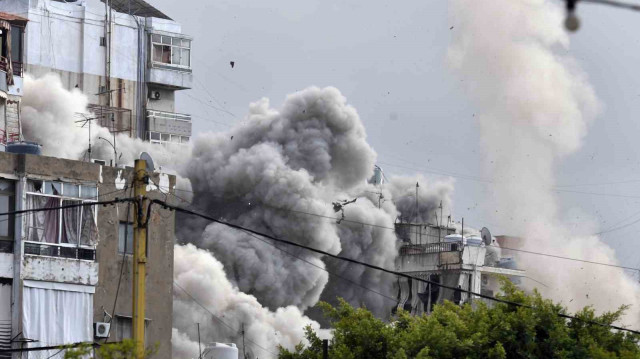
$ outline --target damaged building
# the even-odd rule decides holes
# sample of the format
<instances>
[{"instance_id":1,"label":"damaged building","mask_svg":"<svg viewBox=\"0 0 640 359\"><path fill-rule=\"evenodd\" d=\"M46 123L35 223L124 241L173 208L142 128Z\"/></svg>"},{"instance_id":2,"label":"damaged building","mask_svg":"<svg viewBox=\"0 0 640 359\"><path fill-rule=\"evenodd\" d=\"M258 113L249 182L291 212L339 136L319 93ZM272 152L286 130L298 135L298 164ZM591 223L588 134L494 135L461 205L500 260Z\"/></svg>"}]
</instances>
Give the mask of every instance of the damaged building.
<instances>
[{"instance_id":1,"label":"damaged building","mask_svg":"<svg viewBox=\"0 0 640 359\"><path fill-rule=\"evenodd\" d=\"M0 349L50 346L81 342L107 342L120 341L131 337L132 295L133 207L125 203L106 206L84 206L0 217ZM0 213L24 209L42 209L129 197L133 172L131 168L114 168L92 163L47 157L32 154L0 152ZM171 357L173 248L175 218L174 213L156 206L151 213L148 238L146 337L147 345L158 345L157 358ZM154 173L151 180L173 190L176 177ZM165 199L165 195L155 188L148 196ZM10 145L8 151L25 152ZM57 352L52 350L47 357Z\"/></svg>"},{"instance_id":2,"label":"damaged building","mask_svg":"<svg viewBox=\"0 0 640 359\"><path fill-rule=\"evenodd\" d=\"M409 275L445 285L451 288L456 288L494 297L500 291L499 276L505 276L518 284L520 278L525 276L525 272L517 269L515 261L511 258L502 256L498 242L485 227L480 236L456 234L456 229L447 226L427 224L403 223L396 223L395 228L400 245L399 254L396 260L396 270ZM428 314L432 311L434 305L446 300L459 304L470 303L483 298L471 296L466 292L449 289L436 285L400 277L397 283L398 306L415 315Z\"/></svg>"}]
</instances>

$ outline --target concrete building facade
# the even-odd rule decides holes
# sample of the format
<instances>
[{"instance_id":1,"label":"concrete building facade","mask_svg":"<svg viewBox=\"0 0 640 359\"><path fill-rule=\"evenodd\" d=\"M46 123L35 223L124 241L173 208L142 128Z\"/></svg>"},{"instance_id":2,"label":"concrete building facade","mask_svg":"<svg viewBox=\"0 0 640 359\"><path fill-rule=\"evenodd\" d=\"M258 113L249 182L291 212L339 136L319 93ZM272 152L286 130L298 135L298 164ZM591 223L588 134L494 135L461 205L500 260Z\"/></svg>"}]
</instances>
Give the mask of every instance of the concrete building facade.
<instances>
[{"instance_id":1,"label":"concrete building facade","mask_svg":"<svg viewBox=\"0 0 640 359\"><path fill-rule=\"evenodd\" d=\"M493 296L500 291L499 276L506 276L517 283L521 277L525 276L525 272L517 269L512 258L502 256L498 243L494 237L464 236L456 233L454 228L426 224L396 223L396 233L400 243L399 255L396 261L396 270L420 278L448 286L486 295ZM415 315L429 314L435 304L442 303L445 299L458 304L471 303L482 299L463 292L405 278L398 279L397 288L399 307Z\"/></svg>"},{"instance_id":2,"label":"concrete building facade","mask_svg":"<svg viewBox=\"0 0 640 359\"><path fill-rule=\"evenodd\" d=\"M191 134L191 116L175 112L175 91L191 88L193 79L191 63L191 50L192 38L182 33L180 25L143 0L107 0L108 6L98 0L2 0L0 4L0 11L20 16L27 20L24 35L24 51L12 58L21 62L26 73L36 77L52 72L58 73L67 89L79 89L89 98L90 110L94 112L98 123L114 132L124 132L132 136L159 143L184 143L189 141Z\"/></svg>"},{"instance_id":3,"label":"concrete building facade","mask_svg":"<svg viewBox=\"0 0 640 359\"><path fill-rule=\"evenodd\" d=\"M119 341L131 337L132 293L132 229L133 207L123 203L110 206L87 206L0 217L0 348L15 348L47 346L90 341ZM97 164L33 155L0 152L0 213L21 209L48 208L83 202L129 197L133 170L102 166ZM157 358L171 358L173 278L174 213L154 205L149 223L147 277L146 344L158 346ZM152 183L164 183L163 187L173 192L175 177L156 173L151 176ZM108 323L110 327L108 339L94 332L94 323ZM150 197L166 198L164 194L151 184Z\"/></svg>"}]
</instances>

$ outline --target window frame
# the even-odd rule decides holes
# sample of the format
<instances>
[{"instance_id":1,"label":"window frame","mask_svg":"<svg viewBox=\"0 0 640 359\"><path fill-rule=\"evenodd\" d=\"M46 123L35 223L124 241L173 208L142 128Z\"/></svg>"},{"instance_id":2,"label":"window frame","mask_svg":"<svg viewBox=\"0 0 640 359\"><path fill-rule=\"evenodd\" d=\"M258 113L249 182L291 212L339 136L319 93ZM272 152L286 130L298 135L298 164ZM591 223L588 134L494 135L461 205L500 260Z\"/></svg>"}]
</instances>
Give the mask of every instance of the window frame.
<instances>
[{"instance_id":1,"label":"window frame","mask_svg":"<svg viewBox=\"0 0 640 359\"><path fill-rule=\"evenodd\" d=\"M122 255L133 256L135 248L133 246L133 239L134 223L132 222L124 221L120 220L119 222L118 220L118 238L117 253L118 255ZM124 251L120 251L120 238L121 240L120 233L120 228L123 224L127 225L128 228L129 226L129 230L126 237L130 237L131 241L131 252L128 252L127 249L128 242L126 242L126 244L123 242Z\"/></svg>"},{"instance_id":2,"label":"window frame","mask_svg":"<svg viewBox=\"0 0 640 359\"><path fill-rule=\"evenodd\" d=\"M72 182L57 181L36 179L30 178L26 182L41 182L41 186L42 192L29 191L27 186L25 189L25 199L24 208L27 208L26 199L30 196L37 196L41 197L54 198L58 199L58 206L62 206L63 201L76 201L84 203L94 203L98 201L99 191L97 184L76 183ZM39 243L64 247L75 248L79 248L96 249L96 244L91 245L81 244L82 222L85 206L79 206L78 237L78 243L61 243L62 237L63 209L58 209L58 217L56 225L57 234L55 243L49 243L41 241L33 241L29 239L32 229L39 229L35 227L31 227L29 221L31 217L28 215L23 216L23 225L24 231L22 234L24 242ZM46 189L47 183L55 183L61 190L59 195L46 193ZM65 196L64 189L67 186L77 186L78 190L78 197ZM88 198L83 198L83 187L91 188L95 196ZM98 209L96 205L93 212L94 222L97 227Z\"/></svg>"},{"instance_id":3,"label":"window frame","mask_svg":"<svg viewBox=\"0 0 640 359\"><path fill-rule=\"evenodd\" d=\"M192 39L185 37L176 36L157 33L151 33L149 38L150 48L150 63L155 64L183 69L191 69L192 49L191 47ZM184 51L188 52L188 60L186 65L182 65L183 55ZM167 46L169 50L168 62L164 62L164 53ZM178 54L177 59L178 57L177 63L174 63L174 58L175 54ZM161 54L157 57L157 48L160 48Z\"/></svg>"},{"instance_id":4,"label":"window frame","mask_svg":"<svg viewBox=\"0 0 640 359\"><path fill-rule=\"evenodd\" d=\"M16 191L17 181L5 178L0 178L0 181L6 181L11 183L12 189L10 190L4 190L0 189L0 196L4 197L8 197L8 211L14 211L15 207ZM1 220L6 222L8 227L8 235L4 236L0 235L0 240L14 241L15 231L15 215L11 214L5 219L0 219Z\"/></svg>"}]
</instances>

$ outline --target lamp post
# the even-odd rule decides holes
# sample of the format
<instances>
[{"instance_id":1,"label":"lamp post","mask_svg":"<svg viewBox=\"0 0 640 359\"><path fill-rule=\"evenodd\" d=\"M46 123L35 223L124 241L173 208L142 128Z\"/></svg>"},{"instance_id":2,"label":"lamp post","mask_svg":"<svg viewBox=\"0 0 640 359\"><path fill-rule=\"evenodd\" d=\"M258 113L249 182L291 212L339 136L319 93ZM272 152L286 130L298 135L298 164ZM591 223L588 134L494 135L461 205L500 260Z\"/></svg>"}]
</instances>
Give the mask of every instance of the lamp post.
<instances>
[{"instance_id":1,"label":"lamp post","mask_svg":"<svg viewBox=\"0 0 640 359\"><path fill-rule=\"evenodd\" d=\"M98 137L98 139L101 139L105 141L110 144L114 151L114 166L117 167L117 153L115 145L110 141L107 139L102 137Z\"/></svg>"}]
</instances>

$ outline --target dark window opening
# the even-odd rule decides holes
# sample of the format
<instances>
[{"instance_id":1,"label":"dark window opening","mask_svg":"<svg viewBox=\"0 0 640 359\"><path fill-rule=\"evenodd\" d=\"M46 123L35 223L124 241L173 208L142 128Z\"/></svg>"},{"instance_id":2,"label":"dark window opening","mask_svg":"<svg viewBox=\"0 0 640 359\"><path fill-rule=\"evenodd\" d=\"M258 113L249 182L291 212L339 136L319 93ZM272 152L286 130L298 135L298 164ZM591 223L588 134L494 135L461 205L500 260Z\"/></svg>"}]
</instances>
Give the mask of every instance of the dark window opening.
<instances>
[{"instance_id":1,"label":"dark window opening","mask_svg":"<svg viewBox=\"0 0 640 359\"><path fill-rule=\"evenodd\" d=\"M118 253L123 254L133 254L133 223L129 223L120 221L119 224L118 247Z\"/></svg>"}]
</instances>

